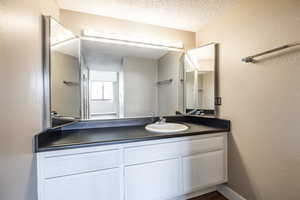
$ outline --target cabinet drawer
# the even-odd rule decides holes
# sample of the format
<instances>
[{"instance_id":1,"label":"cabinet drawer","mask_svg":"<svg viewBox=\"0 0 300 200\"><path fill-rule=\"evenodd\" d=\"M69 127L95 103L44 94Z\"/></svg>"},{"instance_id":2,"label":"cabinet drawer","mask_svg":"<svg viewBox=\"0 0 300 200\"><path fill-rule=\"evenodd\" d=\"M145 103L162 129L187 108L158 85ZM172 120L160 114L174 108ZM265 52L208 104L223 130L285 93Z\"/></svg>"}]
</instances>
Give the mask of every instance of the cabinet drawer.
<instances>
[{"instance_id":1,"label":"cabinet drawer","mask_svg":"<svg viewBox=\"0 0 300 200\"><path fill-rule=\"evenodd\" d=\"M172 143L167 143L151 145L135 147L130 147L125 149L124 157L125 165L130 165L149 162L168 159L178 157L180 154L180 146L181 146L179 142L174 142Z\"/></svg>"},{"instance_id":2,"label":"cabinet drawer","mask_svg":"<svg viewBox=\"0 0 300 200\"><path fill-rule=\"evenodd\" d=\"M64 155L45 157L43 166L44 168L43 172L44 178L48 178L68 175L75 174L104 169L114 168L120 166L120 157L121 153L120 150L111 150L107 151L102 151L81 153Z\"/></svg>"},{"instance_id":3,"label":"cabinet drawer","mask_svg":"<svg viewBox=\"0 0 300 200\"><path fill-rule=\"evenodd\" d=\"M44 183L43 192L43 200L122 200L121 189L120 170L117 168L113 169L103 170L93 172L61 177L50 179L46 179Z\"/></svg>"},{"instance_id":4,"label":"cabinet drawer","mask_svg":"<svg viewBox=\"0 0 300 200\"><path fill-rule=\"evenodd\" d=\"M196 139L187 141L183 141L182 146L182 150L183 156L185 156L200 153L211 151L220 150L218 149L223 149L225 146L224 141L225 143L225 136L218 136L216 137L204 138L200 139Z\"/></svg>"}]
</instances>

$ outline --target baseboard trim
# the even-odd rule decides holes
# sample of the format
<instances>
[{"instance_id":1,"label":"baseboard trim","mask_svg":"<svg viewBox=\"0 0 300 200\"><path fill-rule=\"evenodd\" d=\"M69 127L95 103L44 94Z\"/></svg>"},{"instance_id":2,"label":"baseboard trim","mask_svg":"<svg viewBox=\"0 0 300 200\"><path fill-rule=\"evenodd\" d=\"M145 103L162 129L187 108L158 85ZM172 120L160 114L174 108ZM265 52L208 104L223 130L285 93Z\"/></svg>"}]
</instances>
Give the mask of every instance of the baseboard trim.
<instances>
[{"instance_id":1,"label":"baseboard trim","mask_svg":"<svg viewBox=\"0 0 300 200\"><path fill-rule=\"evenodd\" d=\"M227 186L227 185L224 184L222 185L217 186L217 191L227 198L227 199L232 200L247 200L247 199L243 197L239 194Z\"/></svg>"}]
</instances>

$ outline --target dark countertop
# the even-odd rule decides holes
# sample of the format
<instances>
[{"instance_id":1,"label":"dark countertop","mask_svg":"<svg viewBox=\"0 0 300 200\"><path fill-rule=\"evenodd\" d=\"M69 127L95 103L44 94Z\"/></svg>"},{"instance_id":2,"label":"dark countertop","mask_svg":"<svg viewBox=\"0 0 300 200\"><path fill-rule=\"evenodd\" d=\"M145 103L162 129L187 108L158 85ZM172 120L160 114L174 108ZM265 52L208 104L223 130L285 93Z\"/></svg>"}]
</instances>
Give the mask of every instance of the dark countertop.
<instances>
[{"instance_id":1,"label":"dark countertop","mask_svg":"<svg viewBox=\"0 0 300 200\"><path fill-rule=\"evenodd\" d=\"M204 134L223 132L226 132L230 130L230 123L228 120L224 120L213 118L189 117L168 117L166 121L171 122L183 123L189 127L189 129L185 131L172 133L156 133L145 130L145 125L149 123L150 118L135 119L117 120L97 121L97 126L93 128L86 128L87 124L96 123L95 121L91 122L82 122L83 124L76 124L74 128L67 127L56 130L49 130L40 134L35 136L36 148L36 152L51 151L55 150L75 148L92 146L123 143L169 138L189 136Z\"/></svg>"}]
</instances>

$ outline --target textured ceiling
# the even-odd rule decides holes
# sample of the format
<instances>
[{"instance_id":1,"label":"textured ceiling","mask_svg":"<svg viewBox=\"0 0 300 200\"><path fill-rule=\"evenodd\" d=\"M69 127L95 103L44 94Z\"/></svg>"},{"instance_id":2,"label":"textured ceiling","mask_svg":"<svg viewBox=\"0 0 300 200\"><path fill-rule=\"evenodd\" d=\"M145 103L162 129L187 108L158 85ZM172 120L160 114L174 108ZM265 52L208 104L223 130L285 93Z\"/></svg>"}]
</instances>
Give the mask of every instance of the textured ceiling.
<instances>
[{"instance_id":1,"label":"textured ceiling","mask_svg":"<svg viewBox=\"0 0 300 200\"><path fill-rule=\"evenodd\" d=\"M60 8L82 12L99 15L122 19L144 23L191 31L197 31L213 17L221 14L223 10L234 4L237 0L83 0L57 0Z\"/></svg>"}]
</instances>

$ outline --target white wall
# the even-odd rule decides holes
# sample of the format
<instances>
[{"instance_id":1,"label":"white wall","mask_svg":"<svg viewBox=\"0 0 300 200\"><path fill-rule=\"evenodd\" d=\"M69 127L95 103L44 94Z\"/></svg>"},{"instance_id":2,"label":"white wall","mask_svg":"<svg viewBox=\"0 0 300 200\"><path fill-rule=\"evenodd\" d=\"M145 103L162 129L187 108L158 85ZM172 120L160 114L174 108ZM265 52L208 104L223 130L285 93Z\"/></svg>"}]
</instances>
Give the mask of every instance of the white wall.
<instances>
[{"instance_id":1,"label":"white wall","mask_svg":"<svg viewBox=\"0 0 300 200\"><path fill-rule=\"evenodd\" d=\"M60 115L64 116L68 116L80 118L80 86L79 82L80 77L79 73L80 69L80 66L78 58L55 51L52 51L51 54L51 87L51 107L52 111L56 111ZM77 85L67 85L62 82L65 81L69 81L74 82L79 84Z\"/></svg>"},{"instance_id":2,"label":"white wall","mask_svg":"<svg viewBox=\"0 0 300 200\"><path fill-rule=\"evenodd\" d=\"M167 84L158 85L158 104L159 108L158 109L159 115L174 115L177 110L183 112L183 85L180 80L181 77L183 77L182 71L183 67L181 61L182 53L174 52L170 52L158 60L158 81L161 81L170 79L174 80L171 83Z\"/></svg>"},{"instance_id":3,"label":"white wall","mask_svg":"<svg viewBox=\"0 0 300 200\"><path fill-rule=\"evenodd\" d=\"M33 158L33 136L42 130L43 87L42 70L42 21L41 14L53 15L58 19L58 8L54 0L0 0L0 89L1 93L0 104L0 128L0 200L36 200L36 175L35 164Z\"/></svg>"},{"instance_id":4,"label":"white wall","mask_svg":"<svg viewBox=\"0 0 300 200\"><path fill-rule=\"evenodd\" d=\"M150 116L153 114L157 114L157 89L156 85L157 79L157 61L152 59L128 57L123 58L123 67L124 89L124 117Z\"/></svg>"}]
</instances>

